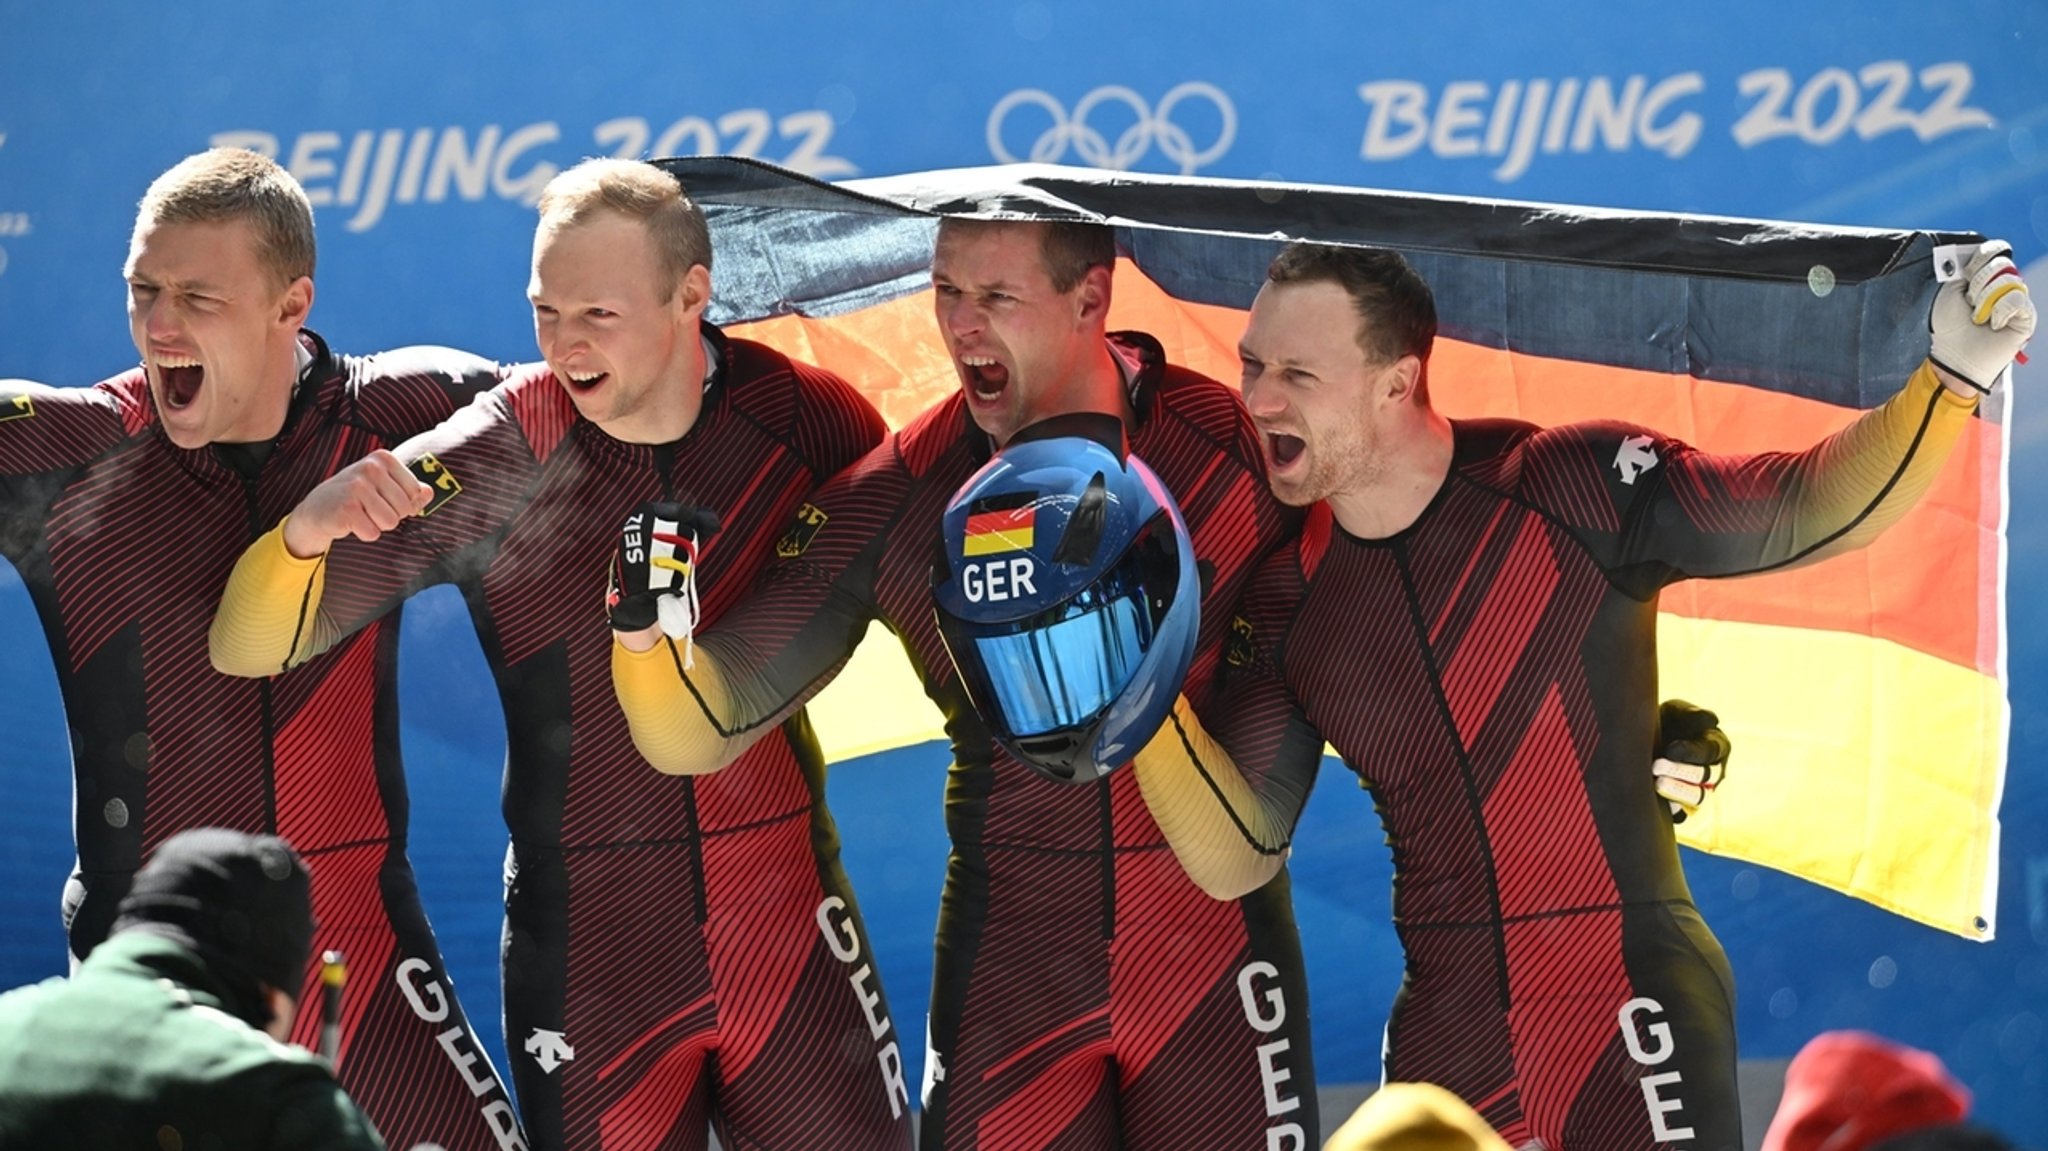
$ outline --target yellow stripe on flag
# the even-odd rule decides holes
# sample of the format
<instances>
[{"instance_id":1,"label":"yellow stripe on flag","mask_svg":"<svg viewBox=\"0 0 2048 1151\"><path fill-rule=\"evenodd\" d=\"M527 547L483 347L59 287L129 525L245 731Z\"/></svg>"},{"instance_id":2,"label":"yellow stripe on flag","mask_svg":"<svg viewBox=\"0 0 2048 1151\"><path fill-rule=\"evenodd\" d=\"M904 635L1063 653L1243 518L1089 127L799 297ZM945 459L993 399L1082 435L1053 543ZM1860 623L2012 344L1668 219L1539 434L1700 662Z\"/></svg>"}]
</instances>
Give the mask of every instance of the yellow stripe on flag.
<instances>
[{"instance_id":1,"label":"yellow stripe on flag","mask_svg":"<svg viewBox=\"0 0 2048 1151\"><path fill-rule=\"evenodd\" d=\"M1717 712L1734 745L1727 777L1709 801L1678 830L1681 842L1712 853L1780 869L1935 927L1978 941L1993 937L2007 702L1998 680L1891 642L1851 634L1682 617L1660 614L1660 696L1683 698Z\"/></svg>"},{"instance_id":2,"label":"yellow stripe on flag","mask_svg":"<svg viewBox=\"0 0 2048 1151\"><path fill-rule=\"evenodd\" d=\"M886 628L872 624L855 653L834 681L808 704L809 715L828 762L836 762L945 737L942 716L926 696L901 642Z\"/></svg>"},{"instance_id":3,"label":"yellow stripe on flag","mask_svg":"<svg viewBox=\"0 0 2048 1151\"><path fill-rule=\"evenodd\" d=\"M963 541L962 552L963 556L979 556L1028 549L1033 546L1035 532L1032 526L1028 525L1022 528L993 530L966 536Z\"/></svg>"},{"instance_id":4,"label":"yellow stripe on flag","mask_svg":"<svg viewBox=\"0 0 2048 1151\"><path fill-rule=\"evenodd\" d=\"M1780 869L1934 927L1976 940L1992 939L2006 706L1997 681L1895 643L1841 633L1663 615L1659 625L1661 697L1680 697L1716 710L1735 745L1727 778L1715 795L1678 830L1681 842L1700 850ZM924 694L898 640L884 629L873 627L846 668L809 706L814 725L830 762L944 738L943 720Z\"/></svg>"}]
</instances>

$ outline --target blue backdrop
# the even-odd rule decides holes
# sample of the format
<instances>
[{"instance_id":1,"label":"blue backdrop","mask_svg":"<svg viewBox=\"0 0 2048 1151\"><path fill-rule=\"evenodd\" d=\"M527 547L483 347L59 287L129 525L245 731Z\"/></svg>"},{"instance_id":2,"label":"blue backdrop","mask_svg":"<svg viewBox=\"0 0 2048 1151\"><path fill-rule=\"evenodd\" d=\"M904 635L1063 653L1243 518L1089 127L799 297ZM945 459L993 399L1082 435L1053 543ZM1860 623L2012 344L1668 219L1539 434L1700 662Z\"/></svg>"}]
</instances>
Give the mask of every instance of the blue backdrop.
<instances>
[{"instance_id":1,"label":"blue backdrop","mask_svg":"<svg viewBox=\"0 0 2048 1151\"><path fill-rule=\"evenodd\" d=\"M380 0L303 9L238 0L180 7L85 2L0 6L0 374L83 384L130 366L119 271L135 201L155 173L210 142L256 146L288 165L314 196L323 246L313 324L344 351L435 341L511 360L533 354L524 289L533 197L551 174L585 156L736 151L831 178L1020 159L1848 224L1977 231L2010 239L2038 285L2048 277L2048 5L2024 2L1580 3L1472 0L1457 6L1273 3L805 2L424 6ZM2048 371L2023 368L2015 392L2010 588L2012 730L1999 940L1972 945L1759 869L1689 855L1694 892L1736 963L1744 1053L1782 1059L1824 1027L1866 1026L1935 1050L1977 1091L1981 1116L2018 1134L2048 1134L2048 849L2039 830L2048 814L2048 615L2032 593L2048 548L2048 417L2034 414ZM414 863L470 1015L495 1045L500 715L458 600L431 593L410 610L403 661L408 684L437 681L436 708L414 708L405 733L414 795ZM1380 834L1364 797L1333 772L1312 804L1294 874L1310 956L1319 1072L1330 1083L1375 1078L1380 1022L1398 976ZM57 889L69 865L66 736L50 666L25 596L9 573L0 579L0 704L8 801L0 806L0 986L60 970ZM830 790L913 1067L944 843L938 815L944 751L927 746L842 765Z\"/></svg>"}]
</instances>

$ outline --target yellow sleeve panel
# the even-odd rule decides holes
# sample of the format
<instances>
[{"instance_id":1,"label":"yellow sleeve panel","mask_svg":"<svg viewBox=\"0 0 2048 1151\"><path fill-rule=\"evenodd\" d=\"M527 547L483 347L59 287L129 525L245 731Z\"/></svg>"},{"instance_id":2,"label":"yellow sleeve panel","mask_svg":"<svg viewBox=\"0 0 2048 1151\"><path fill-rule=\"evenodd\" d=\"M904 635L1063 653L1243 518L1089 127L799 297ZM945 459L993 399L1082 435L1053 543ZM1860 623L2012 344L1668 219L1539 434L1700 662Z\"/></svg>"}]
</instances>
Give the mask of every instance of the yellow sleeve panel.
<instances>
[{"instance_id":1,"label":"yellow sleeve panel","mask_svg":"<svg viewBox=\"0 0 2048 1151\"><path fill-rule=\"evenodd\" d=\"M1923 363L1895 396L1812 448L1800 463L1802 492L1789 503L1768 552L1778 556L1797 556L1800 565L1866 546L1905 514L1932 485L1975 410L1976 400L1957 395L1942 383L1930 363ZM1823 541L1814 534L1834 531L1841 534ZM1867 507L1860 518L1841 531L1845 522Z\"/></svg>"},{"instance_id":2,"label":"yellow sleeve panel","mask_svg":"<svg viewBox=\"0 0 2048 1151\"><path fill-rule=\"evenodd\" d=\"M250 677L278 675L326 649L336 638L330 625L324 628L318 611L324 588L326 554L305 560L292 555L283 543L284 521L254 542L236 562L208 636L212 665L223 674Z\"/></svg>"},{"instance_id":3,"label":"yellow sleeve panel","mask_svg":"<svg viewBox=\"0 0 2048 1151\"><path fill-rule=\"evenodd\" d=\"M701 646L696 647L687 672L672 641L665 637L645 652L631 651L615 640L611 648L614 685L633 740L641 755L660 772L675 775L702 775L718 771L735 761L771 724L728 736L712 717L734 713L730 689L711 655Z\"/></svg>"},{"instance_id":4,"label":"yellow sleeve panel","mask_svg":"<svg viewBox=\"0 0 2048 1151\"><path fill-rule=\"evenodd\" d=\"M1166 721L1131 763L1147 807L1187 873L1205 892L1219 899L1235 899L1258 888L1274 877L1285 863L1292 826L1292 813L1278 811L1259 797L1221 745L1210 736L1183 695Z\"/></svg>"}]
</instances>

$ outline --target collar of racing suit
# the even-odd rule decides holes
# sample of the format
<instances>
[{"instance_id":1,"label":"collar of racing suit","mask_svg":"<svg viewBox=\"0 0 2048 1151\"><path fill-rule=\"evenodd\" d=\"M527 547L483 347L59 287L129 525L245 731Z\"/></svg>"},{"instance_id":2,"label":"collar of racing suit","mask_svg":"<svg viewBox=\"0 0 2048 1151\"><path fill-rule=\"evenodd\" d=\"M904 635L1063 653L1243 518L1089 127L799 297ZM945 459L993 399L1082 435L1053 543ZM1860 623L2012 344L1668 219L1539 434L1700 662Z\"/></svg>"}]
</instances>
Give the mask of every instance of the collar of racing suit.
<instances>
[{"instance_id":1,"label":"collar of racing suit","mask_svg":"<svg viewBox=\"0 0 2048 1151\"><path fill-rule=\"evenodd\" d=\"M318 391L319 383L327 377L323 369L331 364L330 352L323 340L311 330L302 328L294 347L295 373L286 415L277 435L268 440L242 444L217 443L210 445L212 458L245 479L252 479L259 475L264 462L290 434L310 400Z\"/></svg>"},{"instance_id":2,"label":"collar of racing suit","mask_svg":"<svg viewBox=\"0 0 2048 1151\"><path fill-rule=\"evenodd\" d=\"M665 444L630 443L616 439L594 423L578 415L573 422L574 433L589 451L612 466L627 468L654 467L664 473L668 472L678 448L714 419L726 396L717 387L723 381L731 354L729 338L716 326L704 321L700 326L700 340L704 355L703 398L697 418L680 437Z\"/></svg>"},{"instance_id":3,"label":"collar of racing suit","mask_svg":"<svg viewBox=\"0 0 2048 1151\"><path fill-rule=\"evenodd\" d=\"M728 338L720 328L708 322L700 322L700 339L704 355L703 398L708 402L713 398L715 387L722 377L725 364L729 355Z\"/></svg>"}]
</instances>

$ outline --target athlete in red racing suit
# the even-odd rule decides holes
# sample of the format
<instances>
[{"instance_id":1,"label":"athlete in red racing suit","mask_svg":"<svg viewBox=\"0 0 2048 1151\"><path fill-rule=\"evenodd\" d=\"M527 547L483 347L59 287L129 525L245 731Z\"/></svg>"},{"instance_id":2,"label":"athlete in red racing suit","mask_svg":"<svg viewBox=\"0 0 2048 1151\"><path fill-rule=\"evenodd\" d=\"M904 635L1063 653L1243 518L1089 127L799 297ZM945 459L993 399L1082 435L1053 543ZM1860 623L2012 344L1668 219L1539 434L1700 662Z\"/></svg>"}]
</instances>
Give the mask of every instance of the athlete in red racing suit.
<instances>
[{"instance_id":1,"label":"athlete in red racing suit","mask_svg":"<svg viewBox=\"0 0 2048 1151\"><path fill-rule=\"evenodd\" d=\"M1869 541L1928 487L1974 406L1924 366L1889 403L1804 453L1711 457L1646 429L1610 422L1547 429L1505 420L1443 421L1429 410L1422 378L1435 321L1427 290L1397 256L1298 246L1277 259L1244 338L1247 404L1265 435L1276 490L1311 510L1298 545L1264 565L1248 593L1228 674L1199 717L1184 707L1137 759L1148 802L1191 870L1220 895L1257 881L1284 849L1327 739L1372 790L1395 856L1395 914L1408 970L1388 1028L1387 1079L1434 1082L1456 1091L1508 1139L1565 1151L1740 1147L1732 979L1724 955L1694 908L1651 779L1632 767L1657 743L1655 622L1659 589L1679 579L1760 572L1837 553ZM1345 469L1378 453L1379 470ZM1328 428L1364 427L1353 443Z\"/></svg>"},{"instance_id":2,"label":"athlete in red racing suit","mask_svg":"<svg viewBox=\"0 0 2048 1151\"><path fill-rule=\"evenodd\" d=\"M954 756L944 799L952 848L938 927L921 1145L928 1149L1034 1147L1267 1148L1313 1148L1318 1138L1301 961L1284 874L1237 902L1212 901L1190 882L1154 827L1128 771L1083 786L1050 781L995 744L967 698L934 624L929 581L945 504L994 447L957 394L933 407L812 497L791 529L770 582L696 642L693 667L684 673L678 649L664 642L642 655L615 649L621 702L650 761L664 768L706 770L823 681L851 654L873 618L902 638L929 696L944 714ZM1199 557L1213 568L1192 682L1213 676L1232 605L1256 561L1293 531L1295 519L1267 494L1242 408L1229 388L1167 363L1150 337L1119 333L1109 345L1128 382L1131 451L1149 463L1180 504Z\"/></svg>"},{"instance_id":3,"label":"athlete in red racing suit","mask_svg":"<svg viewBox=\"0 0 2048 1151\"><path fill-rule=\"evenodd\" d=\"M495 364L445 349L410 349L368 357L338 356L303 326L313 302L314 222L304 191L274 162L241 149L213 149L184 159L153 181L139 205L125 268L130 331L143 366L86 389L51 389L19 382L0 383L0 549L19 571L45 627L71 733L77 866L64 898L71 953L81 959L103 940L142 858L176 832L207 825L289 837L311 863L317 932L312 954L340 948L355 976L341 1002L337 1078L395 1146L433 1143L457 1151L521 1145L511 1105L457 1005L406 861L408 810L395 710L397 613L374 621L352 642L290 674L255 682L219 676L207 663L207 628L234 557L270 523L343 463L432 426L497 379ZM300 1009L293 1035L309 1048L318 1042L320 1011ZM303 1007L316 1001L318 967L310 965L302 986L286 988Z\"/></svg>"},{"instance_id":4,"label":"athlete in red racing suit","mask_svg":"<svg viewBox=\"0 0 2048 1151\"><path fill-rule=\"evenodd\" d=\"M824 801L824 764L805 716L793 716L725 775L696 781L657 775L635 752L610 686L606 572L622 519L646 502L686 500L717 509L722 525L703 545L696 583L705 620L717 620L767 565L772 539L810 488L878 442L884 427L870 406L840 379L699 322L708 293L709 237L673 178L646 164L594 161L558 176L542 199L533 293L546 364L526 366L443 425L351 470L248 551L228 587L213 641L216 660L246 674L312 658L417 589L445 581L463 589L500 690L509 730L503 809L511 834L503 963L507 1036L525 1125L537 1147L702 1149L713 1126L726 1148L902 1149L911 1143L901 1055ZM349 481L373 489L398 478L399 516L338 536L329 509L368 514ZM669 225L693 237L678 284L655 255ZM308 559L290 543L299 517L324 524Z\"/></svg>"}]
</instances>

